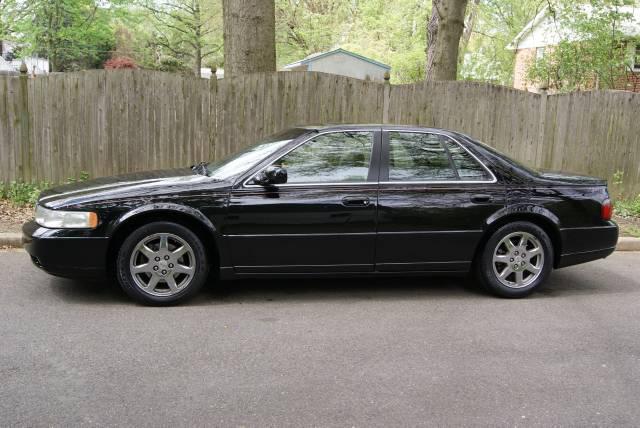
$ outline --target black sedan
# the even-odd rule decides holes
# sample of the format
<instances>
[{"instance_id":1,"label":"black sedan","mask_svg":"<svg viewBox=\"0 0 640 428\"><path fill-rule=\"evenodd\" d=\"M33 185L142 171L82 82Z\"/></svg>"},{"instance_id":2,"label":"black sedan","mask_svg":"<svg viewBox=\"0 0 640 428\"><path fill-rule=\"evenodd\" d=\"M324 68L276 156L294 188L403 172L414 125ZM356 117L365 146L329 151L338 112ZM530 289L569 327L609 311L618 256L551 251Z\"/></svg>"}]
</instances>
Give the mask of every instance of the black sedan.
<instances>
[{"instance_id":1,"label":"black sedan","mask_svg":"<svg viewBox=\"0 0 640 428\"><path fill-rule=\"evenodd\" d=\"M70 277L115 274L125 293L145 304L171 304L194 295L213 273L218 278L296 276L387 275L472 272L491 292L504 297L524 297L540 286L554 269L603 258L614 252L618 234L605 181L593 177L534 172L465 135L446 130L382 125L352 125L344 126L293 128L274 136L221 161L197 164L190 168L132 174L67 185L44 191L36 206L35 220L23 225L25 246L35 264L51 274Z\"/></svg>"}]
</instances>

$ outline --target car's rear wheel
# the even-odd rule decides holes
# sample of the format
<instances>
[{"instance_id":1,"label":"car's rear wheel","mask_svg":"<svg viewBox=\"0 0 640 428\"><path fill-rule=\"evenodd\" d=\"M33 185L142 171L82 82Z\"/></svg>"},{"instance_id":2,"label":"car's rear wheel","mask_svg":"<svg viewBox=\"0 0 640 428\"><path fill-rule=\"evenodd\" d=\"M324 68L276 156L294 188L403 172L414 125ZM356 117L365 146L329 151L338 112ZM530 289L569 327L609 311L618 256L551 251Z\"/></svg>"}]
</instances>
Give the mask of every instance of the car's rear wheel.
<instances>
[{"instance_id":1,"label":"car's rear wheel","mask_svg":"<svg viewBox=\"0 0 640 428\"><path fill-rule=\"evenodd\" d=\"M527 296L544 282L551 272L553 261L553 247L550 239L543 229L530 222L515 222L503 226L494 232L484 247L477 268L477 272L480 282L490 291L502 297L517 298Z\"/></svg>"},{"instance_id":2,"label":"car's rear wheel","mask_svg":"<svg viewBox=\"0 0 640 428\"><path fill-rule=\"evenodd\" d=\"M122 288L130 297L144 304L155 305L175 304L191 297L200 289L206 280L209 269L205 249L202 243L192 231L181 225L170 222L154 222L139 228L126 238L119 251L116 264L118 280Z\"/></svg>"}]
</instances>

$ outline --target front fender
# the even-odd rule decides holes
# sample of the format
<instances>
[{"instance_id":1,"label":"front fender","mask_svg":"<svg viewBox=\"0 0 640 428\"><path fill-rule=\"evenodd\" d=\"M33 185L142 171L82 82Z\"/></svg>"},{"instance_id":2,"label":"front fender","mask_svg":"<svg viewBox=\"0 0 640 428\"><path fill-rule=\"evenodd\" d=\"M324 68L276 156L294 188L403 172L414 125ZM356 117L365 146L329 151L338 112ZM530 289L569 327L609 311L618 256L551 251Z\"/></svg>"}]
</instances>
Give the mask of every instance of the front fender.
<instances>
[{"instance_id":1,"label":"front fender","mask_svg":"<svg viewBox=\"0 0 640 428\"><path fill-rule=\"evenodd\" d=\"M138 216L153 212L164 211L168 211L190 216L201 223L215 236L219 233L213 224L203 213L198 210L188 206L174 203L161 202L141 206L127 212L111 224L108 229L107 234L109 237L113 236L122 225L128 221Z\"/></svg>"}]
</instances>

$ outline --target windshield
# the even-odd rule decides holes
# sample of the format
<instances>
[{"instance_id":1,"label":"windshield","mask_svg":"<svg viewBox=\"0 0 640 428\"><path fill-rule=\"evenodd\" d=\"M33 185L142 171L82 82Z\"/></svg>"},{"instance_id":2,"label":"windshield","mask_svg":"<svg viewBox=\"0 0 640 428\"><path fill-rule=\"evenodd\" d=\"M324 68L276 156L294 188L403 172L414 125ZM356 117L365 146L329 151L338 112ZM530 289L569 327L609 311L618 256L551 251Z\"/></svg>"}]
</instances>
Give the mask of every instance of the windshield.
<instances>
[{"instance_id":1,"label":"windshield","mask_svg":"<svg viewBox=\"0 0 640 428\"><path fill-rule=\"evenodd\" d=\"M227 180L230 178L243 173L262 160L297 137L309 132L307 129L293 128L274 135L254 145L250 146L239 152L224 159L207 164L207 175L217 180Z\"/></svg>"}]
</instances>

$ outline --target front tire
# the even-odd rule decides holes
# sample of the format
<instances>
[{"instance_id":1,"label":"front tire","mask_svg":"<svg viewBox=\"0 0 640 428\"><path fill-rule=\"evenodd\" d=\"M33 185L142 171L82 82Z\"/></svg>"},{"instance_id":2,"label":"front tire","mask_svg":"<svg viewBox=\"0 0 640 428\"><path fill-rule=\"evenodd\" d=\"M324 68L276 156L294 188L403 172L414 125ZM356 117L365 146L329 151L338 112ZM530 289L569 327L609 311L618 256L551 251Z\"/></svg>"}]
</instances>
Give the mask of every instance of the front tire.
<instances>
[{"instance_id":1,"label":"front tire","mask_svg":"<svg viewBox=\"0 0 640 428\"><path fill-rule=\"evenodd\" d=\"M502 297L513 298L519 298L527 296L544 283L551 272L554 258L553 247L550 239L543 229L532 223L520 221L508 224L495 231L484 246L477 267L477 275L480 282L492 293Z\"/></svg>"},{"instance_id":2,"label":"front tire","mask_svg":"<svg viewBox=\"0 0 640 428\"><path fill-rule=\"evenodd\" d=\"M125 239L118 253L116 267L118 281L125 292L133 299L143 304L156 306L173 304L184 301L196 294L206 281L209 269L205 248L196 235L186 227L172 222L153 222L137 229Z\"/></svg>"}]
</instances>

